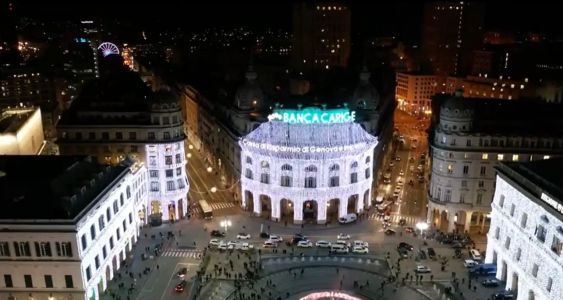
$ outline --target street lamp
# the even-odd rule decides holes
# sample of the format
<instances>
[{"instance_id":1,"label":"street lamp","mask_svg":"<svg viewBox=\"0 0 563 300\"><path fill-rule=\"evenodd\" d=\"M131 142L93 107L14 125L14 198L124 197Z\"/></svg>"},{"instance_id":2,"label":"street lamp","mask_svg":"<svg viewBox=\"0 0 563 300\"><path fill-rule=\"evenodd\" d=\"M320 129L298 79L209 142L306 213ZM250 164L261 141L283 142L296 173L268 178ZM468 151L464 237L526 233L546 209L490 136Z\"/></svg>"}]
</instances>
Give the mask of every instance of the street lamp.
<instances>
[{"instance_id":1,"label":"street lamp","mask_svg":"<svg viewBox=\"0 0 563 300\"><path fill-rule=\"evenodd\" d=\"M187 147L191 150L193 149L193 145L191 144Z\"/></svg>"},{"instance_id":2,"label":"street lamp","mask_svg":"<svg viewBox=\"0 0 563 300\"><path fill-rule=\"evenodd\" d=\"M416 228L420 230L421 232L421 236L423 233L423 231L428 229L429 225L427 223L423 222L420 222L416 224Z\"/></svg>"},{"instance_id":3,"label":"street lamp","mask_svg":"<svg viewBox=\"0 0 563 300\"><path fill-rule=\"evenodd\" d=\"M228 227L232 226L232 224L230 220L224 220L220 222L220 226L225 228L225 232L227 232L228 228Z\"/></svg>"},{"instance_id":4,"label":"street lamp","mask_svg":"<svg viewBox=\"0 0 563 300\"><path fill-rule=\"evenodd\" d=\"M211 173L213 169L211 169L213 168L209 166L208 168L207 166L207 172Z\"/></svg>"},{"instance_id":5,"label":"street lamp","mask_svg":"<svg viewBox=\"0 0 563 300\"><path fill-rule=\"evenodd\" d=\"M217 192L217 188L214 186L215 187L211 187L210 191L213 193Z\"/></svg>"},{"instance_id":6,"label":"street lamp","mask_svg":"<svg viewBox=\"0 0 563 300\"><path fill-rule=\"evenodd\" d=\"M192 154L190 153L188 153L187 156L187 158L191 158Z\"/></svg>"}]
</instances>

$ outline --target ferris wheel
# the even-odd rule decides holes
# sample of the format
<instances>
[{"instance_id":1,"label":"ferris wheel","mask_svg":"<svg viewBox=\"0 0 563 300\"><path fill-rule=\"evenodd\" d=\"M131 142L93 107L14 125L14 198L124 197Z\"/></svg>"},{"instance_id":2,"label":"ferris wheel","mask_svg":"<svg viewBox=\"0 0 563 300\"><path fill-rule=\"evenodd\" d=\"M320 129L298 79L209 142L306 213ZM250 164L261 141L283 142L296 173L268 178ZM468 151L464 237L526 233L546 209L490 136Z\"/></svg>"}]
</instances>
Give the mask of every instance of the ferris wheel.
<instances>
[{"instance_id":1,"label":"ferris wheel","mask_svg":"<svg viewBox=\"0 0 563 300\"><path fill-rule=\"evenodd\" d=\"M109 42L105 42L101 44L100 44L98 48L102 53L103 56L105 57L112 54L118 54L120 53L118 47L114 44Z\"/></svg>"}]
</instances>

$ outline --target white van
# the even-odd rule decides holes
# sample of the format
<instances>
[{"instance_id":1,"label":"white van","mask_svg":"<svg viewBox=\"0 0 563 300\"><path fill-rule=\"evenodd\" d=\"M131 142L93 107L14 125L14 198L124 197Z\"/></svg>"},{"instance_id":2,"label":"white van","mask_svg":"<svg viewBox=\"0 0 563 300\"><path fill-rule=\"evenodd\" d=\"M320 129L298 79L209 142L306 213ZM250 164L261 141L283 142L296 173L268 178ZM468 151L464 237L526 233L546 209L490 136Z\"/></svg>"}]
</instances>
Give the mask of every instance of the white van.
<instances>
[{"instance_id":1,"label":"white van","mask_svg":"<svg viewBox=\"0 0 563 300\"><path fill-rule=\"evenodd\" d=\"M354 222L357 220L357 215L355 214L348 214L340 218L339 219L339 223L344 224L346 224Z\"/></svg>"},{"instance_id":2,"label":"white van","mask_svg":"<svg viewBox=\"0 0 563 300\"><path fill-rule=\"evenodd\" d=\"M346 246L342 244L332 244L330 250L330 252L335 253L341 253L345 254L349 252L349 248Z\"/></svg>"}]
</instances>

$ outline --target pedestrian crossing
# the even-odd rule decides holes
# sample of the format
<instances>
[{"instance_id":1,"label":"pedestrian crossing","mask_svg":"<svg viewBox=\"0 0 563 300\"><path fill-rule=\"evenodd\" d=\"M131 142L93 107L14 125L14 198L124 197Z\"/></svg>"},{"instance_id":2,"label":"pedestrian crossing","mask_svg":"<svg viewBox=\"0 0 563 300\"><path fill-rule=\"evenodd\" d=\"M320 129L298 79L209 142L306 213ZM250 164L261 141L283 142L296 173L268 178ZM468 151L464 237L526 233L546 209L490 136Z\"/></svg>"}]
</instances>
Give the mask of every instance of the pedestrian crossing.
<instances>
[{"instance_id":1,"label":"pedestrian crossing","mask_svg":"<svg viewBox=\"0 0 563 300\"><path fill-rule=\"evenodd\" d=\"M216 203L209 203L209 204L214 211L231 208L235 206L234 203L230 202L220 202ZM195 207L193 207L191 211L195 214L199 214L203 211L201 211L201 207L197 206Z\"/></svg>"},{"instance_id":2,"label":"pedestrian crossing","mask_svg":"<svg viewBox=\"0 0 563 300\"><path fill-rule=\"evenodd\" d=\"M422 220L418 217L411 216L391 215L389 221L394 225L398 225L401 219L405 219L406 222L404 226L413 226L417 223L421 221ZM384 217L377 213L372 213L374 214L369 215L368 219L371 220L379 220L383 221Z\"/></svg>"},{"instance_id":3,"label":"pedestrian crossing","mask_svg":"<svg viewBox=\"0 0 563 300\"><path fill-rule=\"evenodd\" d=\"M366 257L344 256L304 256L302 257L295 256L291 257L272 257L263 259L263 264L266 265L292 264L315 263L331 262L332 263L342 263L346 264L355 263L369 265L380 266L381 262L377 259Z\"/></svg>"},{"instance_id":4,"label":"pedestrian crossing","mask_svg":"<svg viewBox=\"0 0 563 300\"><path fill-rule=\"evenodd\" d=\"M182 257L197 258L201 258L202 255L202 251L198 250L188 249L166 249L162 254L163 257Z\"/></svg>"}]
</instances>

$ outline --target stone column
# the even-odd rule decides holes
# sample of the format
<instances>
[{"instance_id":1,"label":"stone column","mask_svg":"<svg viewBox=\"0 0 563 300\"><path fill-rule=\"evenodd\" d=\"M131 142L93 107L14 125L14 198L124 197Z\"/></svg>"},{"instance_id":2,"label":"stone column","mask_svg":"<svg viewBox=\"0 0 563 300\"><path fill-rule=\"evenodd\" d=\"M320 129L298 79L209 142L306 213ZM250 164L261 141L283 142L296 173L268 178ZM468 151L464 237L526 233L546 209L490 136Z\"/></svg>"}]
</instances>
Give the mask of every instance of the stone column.
<instances>
[{"instance_id":1,"label":"stone column","mask_svg":"<svg viewBox=\"0 0 563 300\"><path fill-rule=\"evenodd\" d=\"M453 212L448 212L447 216L448 220L448 225L447 232L451 232L452 231L455 229L455 213Z\"/></svg>"},{"instance_id":2,"label":"stone column","mask_svg":"<svg viewBox=\"0 0 563 300\"><path fill-rule=\"evenodd\" d=\"M355 211L358 215L359 214L363 211L363 195L358 194L358 196L356 200L356 206Z\"/></svg>"},{"instance_id":3,"label":"stone column","mask_svg":"<svg viewBox=\"0 0 563 300\"><path fill-rule=\"evenodd\" d=\"M274 221L278 222L280 220L281 216L281 210L280 212L281 206L281 199L272 199L271 197L271 220Z\"/></svg>"},{"instance_id":4,"label":"stone column","mask_svg":"<svg viewBox=\"0 0 563 300\"><path fill-rule=\"evenodd\" d=\"M246 202L247 198L246 200L246 193L244 192L242 192L241 197L241 208L242 206L243 210L246 210L247 209Z\"/></svg>"},{"instance_id":5,"label":"stone column","mask_svg":"<svg viewBox=\"0 0 563 300\"><path fill-rule=\"evenodd\" d=\"M253 212L255 216L260 216L261 210L260 196L256 197L253 193Z\"/></svg>"},{"instance_id":6,"label":"stone column","mask_svg":"<svg viewBox=\"0 0 563 300\"><path fill-rule=\"evenodd\" d=\"M294 224L302 224L303 222L303 200L299 199L300 200L295 200L294 205Z\"/></svg>"},{"instance_id":7,"label":"stone column","mask_svg":"<svg viewBox=\"0 0 563 300\"><path fill-rule=\"evenodd\" d=\"M317 200L317 224L325 224L327 220L327 205L326 205L328 200Z\"/></svg>"},{"instance_id":8,"label":"stone column","mask_svg":"<svg viewBox=\"0 0 563 300\"><path fill-rule=\"evenodd\" d=\"M468 211L467 211L465 213L465 221L464 230L469 232L470 230L470 226L472 214L472 212Z\"/></svg>"},{"instance_id":9,"label":"stone column","mask_svg":"<svg viewBox=\"0 0 563 300\"><path fill-rule=\"evenodd\" d=\"M487 246L485 258L485 263L493 263L494 255L494 251L493 244L497 242L494 241L489 241L487 244Z\"/></svg>"},{"instance_id":10,"label":"stone column","mask_svg":"<svg viewBox=\"0 0 563 300\"><path fill-rule=\"evenodd\" d=\"M483 234L484 234L484 228L486 221L486 214L484 213L481 215L483 216L481 226L480 232Z\"/></svg>"},{"instance_id":11,"label":"stone column","mask_svg":"<svg viewBox=\"0 0 563 300\"><path fill-rule=\"evenodd\" d=\"M339 218L340 218L347 214L348 198L340 198L339 213Z\"/></svg>"}]
</instances>

